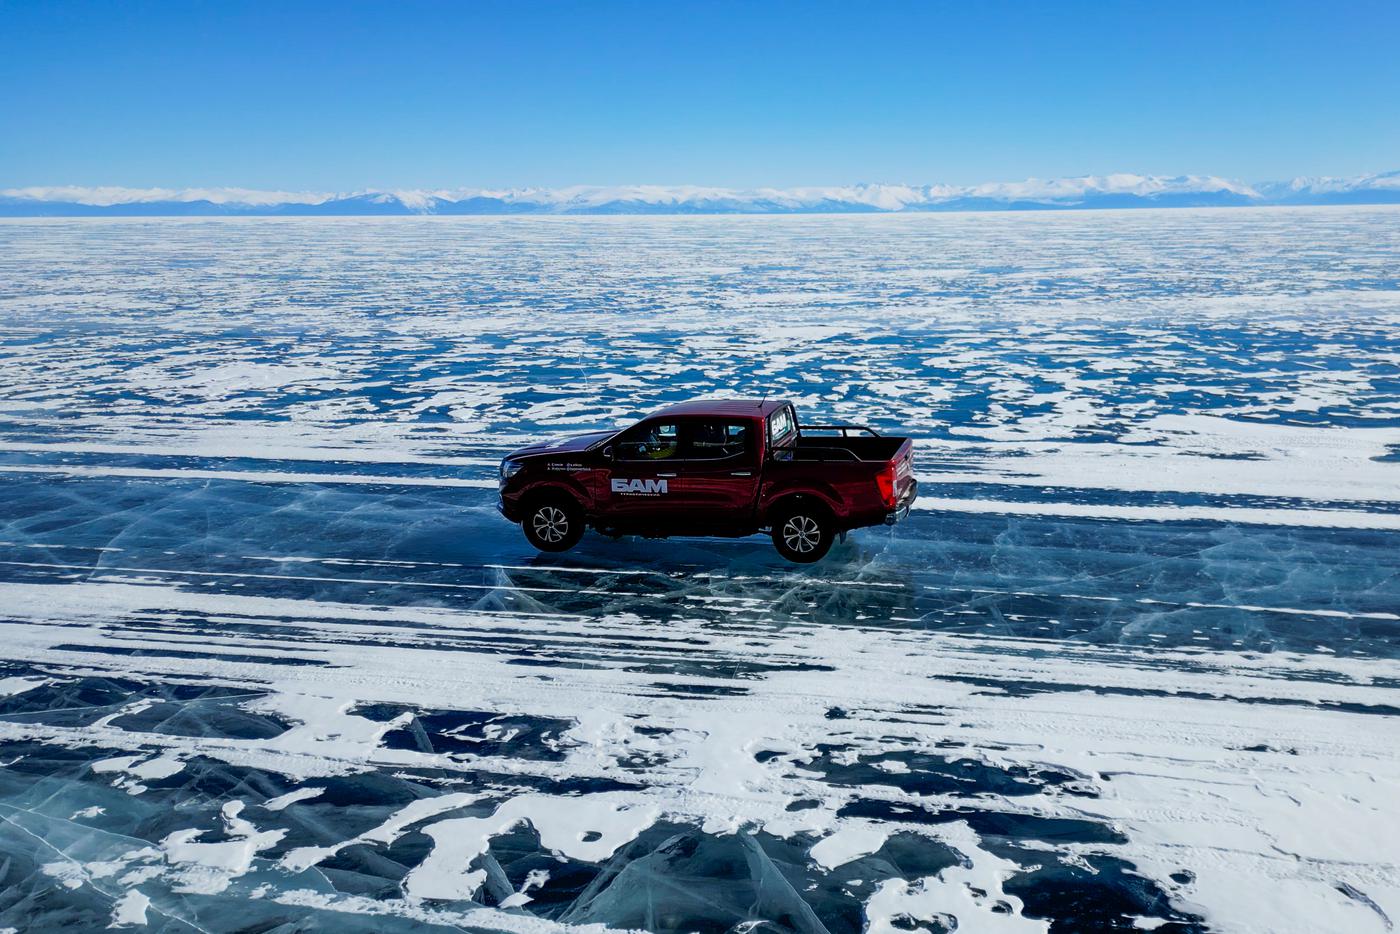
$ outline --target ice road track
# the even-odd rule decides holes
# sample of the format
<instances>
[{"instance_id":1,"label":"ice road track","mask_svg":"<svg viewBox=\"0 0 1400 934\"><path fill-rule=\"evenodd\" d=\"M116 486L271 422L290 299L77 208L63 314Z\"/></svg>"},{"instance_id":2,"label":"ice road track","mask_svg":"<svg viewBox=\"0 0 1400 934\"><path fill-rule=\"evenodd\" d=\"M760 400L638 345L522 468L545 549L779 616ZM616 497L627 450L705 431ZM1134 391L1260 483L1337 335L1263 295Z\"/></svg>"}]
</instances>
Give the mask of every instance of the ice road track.
<instances>
[{"instance_id":1,"label":"ice road track","mask_svg":"<svg viewBox=\"0 0 1400 934\"><path fill-rule=\"evenodd\" d=\"M0 930L334 931L973 932L1388 932L1400 915L1400 210L1369 209L899 218L0 222L0 742ZM493 509L495 464L525 439L615 423L683 397L786 394L815 419L867 421L916 436L923 501L900 527L859 531L813 568L785 565L764 540L585 540L568 554L540 557Z\"/></svg>"},{"instance_id":2,"label":"ice road track","mask_svg":"<svg viewBox=\"0 0 1400 934\"><path fill-rule=\"evenodd\" d=\"M1172 618L1195 634L1250 618L1242 641L1324 630L1366 641L1392 614L1130 597L1145 570L1201 556L1144 558L1076 586L1015 592L918 582L869 542L804 575L743 555L709 572L600 566L583 555L491 567L373 559L246 556L250 571L205 572L111 550L7 546L0 570L7 669L0 673L0 837L9 861L3 920L103 919L144 904L147 921L170 928L243 929L325 912L337 928L381 929L398 922L504 931L590 923L655 930L727 928L753 921L804 931L891 930L914 925L977 930L1094 930L1134 923L1171 929L1299 930L1301 919L1330 918L1345 930L1386 930L1400 890L1400 869L1382 844L1400 830L1400 708L1392 661L1360 651L1341 656L1197 646L1179 630L1169 646L1054 641L1017 634L1041 625L1156 626ZM448 606L406 605L404 594L453 588ZM317 592L316 598L248 593L269 586Z\"/></svg>"}]
</instances>

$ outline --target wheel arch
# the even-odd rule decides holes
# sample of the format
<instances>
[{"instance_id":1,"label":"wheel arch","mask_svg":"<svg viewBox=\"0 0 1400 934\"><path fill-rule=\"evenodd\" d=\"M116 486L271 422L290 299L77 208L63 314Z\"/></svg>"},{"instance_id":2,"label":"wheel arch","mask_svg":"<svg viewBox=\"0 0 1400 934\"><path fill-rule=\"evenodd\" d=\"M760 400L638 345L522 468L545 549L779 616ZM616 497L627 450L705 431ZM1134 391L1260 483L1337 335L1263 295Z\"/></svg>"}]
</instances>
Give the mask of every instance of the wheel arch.
<instances>
[{"instance_id":1,"label":"wheel arch","mask_svg":"<svg viewBox=\"0 0 1400 934\"><path fill-rule=\"evenodd\" d=\"M555 481L545 481L533 485L522 492L519 499L522 510L528 510L543 501L558 500L566 500L575 505L586 514L589 510L590 502L582 489L576 489L573 485Z\"/></svg>"},{"instance_id":2,"label":"wheel arch","mask_svg":"<svg viewBox=\"0 0 1400 934\"><path fill-rule=\"evenodd\" d=\"M828 495L814 489L804 488L794 488L777 493L769 500L762 517L764 526L771 526L773 519L793 506L804 505L822 510L833 522L839 522L839 513L836 505Z\"/></svg>"}]
</instances>

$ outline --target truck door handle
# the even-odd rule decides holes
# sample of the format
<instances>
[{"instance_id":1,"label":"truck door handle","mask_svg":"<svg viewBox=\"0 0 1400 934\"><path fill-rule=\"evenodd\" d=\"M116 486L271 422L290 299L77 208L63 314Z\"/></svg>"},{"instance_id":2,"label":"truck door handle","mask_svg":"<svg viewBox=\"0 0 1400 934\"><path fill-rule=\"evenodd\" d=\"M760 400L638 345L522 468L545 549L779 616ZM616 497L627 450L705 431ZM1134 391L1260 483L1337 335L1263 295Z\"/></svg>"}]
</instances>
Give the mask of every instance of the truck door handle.
<instances>
[{"instance_id":1,"label":"truck door handle","mask_svg":"<svg viewBox=\"0 0 1400 934\"><path fill-rule=\"evenodd\" d=\"M748 477L752 476L752 471L743 470L745 471L732 471L729 476L740 477Z\"/></svg>"},{"instance_id":2,"label":"truck door handle","mask_svg":"<svg viewBox=\"0 0 1400 934\"><path fill-rule=\"evenodd\" d=\"M673 472L658 472L656 476L659 477L669 478L673 478L677 476L677 473Z\"/></svg>"}]
</instances>

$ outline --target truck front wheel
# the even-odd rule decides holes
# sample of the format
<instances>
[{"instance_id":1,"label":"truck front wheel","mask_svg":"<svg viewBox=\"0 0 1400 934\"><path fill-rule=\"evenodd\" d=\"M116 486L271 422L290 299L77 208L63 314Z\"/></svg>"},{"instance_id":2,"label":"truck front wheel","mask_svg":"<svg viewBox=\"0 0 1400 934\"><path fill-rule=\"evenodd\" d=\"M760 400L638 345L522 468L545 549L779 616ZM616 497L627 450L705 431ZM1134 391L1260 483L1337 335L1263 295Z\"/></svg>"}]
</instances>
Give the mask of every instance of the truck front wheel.
<instances>
[{"instance_id":1,"label":"truck front wheel","mask_svg":"<svg viewBox=\"0 0 1400 934\"><path fill-rule=\"evenodd\" d=\"M560 497L537 500L527 509L521 524L526 538L537 549L547 552L560 552L572 548L582 537L584 530L584 518L582 510L576 503Z\"/></svg>"},{"instance_id":2,"label":"truck front wheel","mask_svg":"<svg viewBox=\"0 0 1400 934\"><path fill-rule=\"evenodd\" d=\"M772 537L776 550L789 561L807 563L818 561L828 553L835 535L835 526L829 514L823 509L811 503L797 503L778 511L772 523Z\"/></svg>"}]
</instances>

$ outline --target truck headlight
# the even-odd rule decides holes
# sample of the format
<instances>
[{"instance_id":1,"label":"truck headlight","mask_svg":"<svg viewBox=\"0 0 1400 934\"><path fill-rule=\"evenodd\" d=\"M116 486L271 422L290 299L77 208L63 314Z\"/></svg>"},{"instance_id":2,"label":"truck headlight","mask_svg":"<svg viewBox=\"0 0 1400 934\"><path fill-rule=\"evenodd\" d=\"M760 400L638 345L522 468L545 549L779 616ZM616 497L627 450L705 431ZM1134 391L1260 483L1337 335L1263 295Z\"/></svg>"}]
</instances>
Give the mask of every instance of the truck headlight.
<instances>
[{"instance_id":1,"label":"truck headlight","mask_svg":"<svg viewBox=\"0 0 1400 934\"><path fill-rule=\"evenodd\" d=\"M507 481L522 469L523 464L517 461L503 460L500 466L500 480L503 482Z\"/></svg>"}]
</instances>

